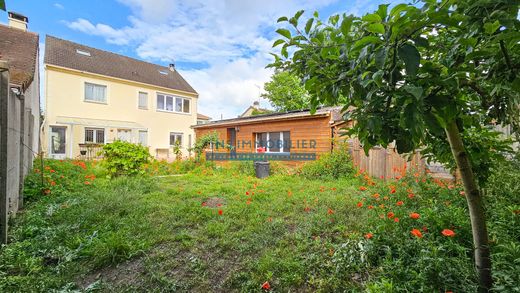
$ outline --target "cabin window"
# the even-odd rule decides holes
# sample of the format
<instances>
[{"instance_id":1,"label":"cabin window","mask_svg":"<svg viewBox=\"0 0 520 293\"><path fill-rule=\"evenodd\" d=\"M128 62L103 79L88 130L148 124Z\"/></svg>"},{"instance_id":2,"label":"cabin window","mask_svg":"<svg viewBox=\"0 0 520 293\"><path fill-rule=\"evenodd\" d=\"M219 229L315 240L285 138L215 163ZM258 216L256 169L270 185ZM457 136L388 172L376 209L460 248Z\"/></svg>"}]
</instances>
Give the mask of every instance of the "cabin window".
<instances>
[{"instance_id":1,"label":"cabin window","mask_svg":"<svg viewBox=\"0 0 520 293\"><path fill-rule=\"evenodd\" d=\"M103 144L105 141L105 130L101 128L85 128L85 140L84 138L85 143L96 143Z\"/></svg>"},{"instance_id":2,"label":"cabin window","mask_svg":"<svg viewBox=\"0 0 520 293\"><path fill-rule=\"evenodd\" d=\"M148 109L148 93L144 92L139 92L138 95L138 108L141 109Z\"/></svg>"},{"instance_id":3,"label":"cabin window","mask_svg":"<svg viewBox=\"0 0 520 293\"><path fill-rule=\"evenodd\" d=\"M177 143L182 146L183 133L170 132L170 146L174 146Z\"/></svg>"},{"instance_id":4,"label":"cabin window","mask_svg":"<svg viewBox=\"0 0 520 293\"><path fill-rule=\"evenodd\" d=\"M168 95L162 94L157 94L157 110L170 112L185 113L190 113L190 99L186 98L176 97Z\"/></svg>"},{"instance_id":5,"label":"cabin window","mask_svg":"<svg viewBox=\"0 0 520 293\"><path fill-rule=\"evenodd\" d=\"M107 102L106 95L106 91L107 87L103 85L101 85L90 83L85 83L85 101L101 103L105 103Z\"/></svg>"},{"instance_id":6,"label":"cabin window","mask_svg":"<svg viewBox=\"0 0 520 293\"><path fill-rule=\"evenodd\" d=\"M272 132L256 133L255 138L255 150L259 153L260 148L264 148L265 152L272 153L290 153L291 144L290 131L284 131L282 132Z\"/></svg>"}]
</instances>

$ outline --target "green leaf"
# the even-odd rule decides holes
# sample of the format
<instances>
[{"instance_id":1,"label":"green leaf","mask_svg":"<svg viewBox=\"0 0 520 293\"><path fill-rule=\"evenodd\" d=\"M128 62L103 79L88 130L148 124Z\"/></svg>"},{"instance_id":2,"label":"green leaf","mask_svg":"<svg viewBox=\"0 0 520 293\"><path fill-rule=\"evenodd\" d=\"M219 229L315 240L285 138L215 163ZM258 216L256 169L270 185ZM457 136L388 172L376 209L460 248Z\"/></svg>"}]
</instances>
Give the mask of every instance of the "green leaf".
<instances>
[{"instance_id":1,"label":"green leaf","mask_svg":"<svg viewBox=\"0 0 520 293\"><path fill-rule=\"evenodd\" d=\"M408 5L406 4L399 4L392 8L392 9L390 13L390 16L394 17L400 13L408 8Z\"/></svg>"},{"instance_id":2,"label":"green leaf","mask_svg":"<svg viewBox=\"0 0 520 293\"><path fill-rule=\"evenodd\" d=\"M383 77L384 71L382 70L378 70L380 71L375 72L372 77L374 81L377 85L379 87L381 87L383 84Z\"/></svg>"},{"instance_id":3,"label":"green leaf","mask_svg":"<svg viewBox=\"0 0 520 293\"><path fill-rule=\"evenodd\" d=\"M313 21L314 23L314 18L310 18L306 23L305 28L305 33L308 34L309 34L310 31L312 27Z\"/></svg>"},{"instance_id":4,"label":"green leaf","mask_svg":"<svg viewBox=\"0 0 520 293\"><path fill-rule=\"evenodd\" d=\"M385 29L383 25L384 24L378 23L375 23L368 25L367 28L368 31L374 33L378 33L383 34L385 33Z\"/></svg>"},{"instance_id":5,"label":"green leaf","mask_svg":"<svg viewBox=\"0 0 520 293\"><path fill-rule=\"evenodd\" d=\"M300 10L295 14L294 18L297 20L299 19L304 12L304 10Z\"/></svg>"},{"instance_id":6,"label":"green leaf","mask_svg":"<svg viewBox=\"0 0 520 293\"><path fill-rule=\"evenodd\" d=\"M384 20L387 16L387 12L389 4L382 4L378 6L377 14Z\"/></svg>"},{"instance_id":7,"label":"green leaf","mask_svg":"<svg viewBox=\"0 0 520 293\"><path fill-rule=\"evenodd\" d=\"M0 10L6 11L5 0L0 0Z\"/></svg>"},{"instance_id":8,"label":"green leaf","mask_svg":"<svg viewBox=\"0 0 520 293\"><path fill-rule=\"evenodd\" d=\"M281 16L283 17L278 18L277 22L280 23L278 22L288 21L288 18L285 16Z\"/></svg>"},{"instance_id":9,"label":"green leaf","mask_svg":"<svg viewBox=\"0 0 520 293\"><path fill-rule=\"evenodd\" d=\"M488 22L484 24L484 30L486 34L492 35L500 26L500 24L498 20L496 20L496 21L492 23Z\"/></svg>"},{"instance_id":10,"label":"green leaf","mask_svg":"<svg viewBox=\"0 0 520 293\"><path fill-rule=\"evenodd\" d=\"M291 34L289 30L281 28L275 31L277 32L277 33L287 38L288 39L292 38L291 37Z\"/></svg>"},{"instance_id":11,"label":"green leaf","mask_svg":"<svg viewBox=\"0 0 520 293\"><path fill-rule=\"evenodd\" d=\"M411 94L417 99L418 99L422 96L423 92L423 88L419 86L416 86L408 84L404 86L403 85L403 89L407 92Z\"/></svg>"},{"instance_id":12,"label":"green leaf","mask_svg":"<svg viewBox=\"0 0 520 293\"><path fill-rule=\"evenodd\" d=\"M285 40L279 39L275 41L272 47L275 47L281 44L285 43Z\"/></svg>"},{"instance_id":13,"label":"green leaf","mask_svg":"<svg viewBox=\"0 0 520 293\"><path fill-rule=\"evenodd\" d=\"M416 47L413 45L407 43L398 48L398 54L401 60L405 62L406 73L409 75L415 76L419 68L420 60L420 54Z\"/></svg>"},{"instance_id":14,"label":"green leaf","mask_svg":"<svg viewBox=\"0 0 520 293\"><path fill-rule=\"evenodd\" d=\"M365 46L366 45L370 43L374 44L378 44L382 42L380 38L375 36L367 36L363 38L354 43L353 50L355 50Z\"/></svg>"},{"instance_id":15,"label":"green leaf","mask_svg":"<svg viewBox=\"0 0 520 293\"><path fill-rule=\"evenodd\" d=\"M352 25L353 19L351 16L347 16L349 17L344 17L342 22L341 25L341 31L345 37L347 35L350 31Z\"/></svg>"},{"instance_id":16,"label":"green leaf","mask_svg":"<svg viewBox=\"0 0 520 293\"><path fill-rule=\"evenodd\" d=\"M364 16L362 18L363 21L372 22L381 22L382 20L380 16L378 14L374 13L372 14L367 14Z\"/></svg>"},{"instance_id":17,"label":"green leaf","mask_svg":"<svg viewBox=\"0 0 520 293\"><path fill-rule=\"evenodd\" d=\"M382 69L384 66L387 56L387 48L385 47L380 47L375 53L374 58L375 56L375 64L377 68Z\"/></svg>"}]
</instances>

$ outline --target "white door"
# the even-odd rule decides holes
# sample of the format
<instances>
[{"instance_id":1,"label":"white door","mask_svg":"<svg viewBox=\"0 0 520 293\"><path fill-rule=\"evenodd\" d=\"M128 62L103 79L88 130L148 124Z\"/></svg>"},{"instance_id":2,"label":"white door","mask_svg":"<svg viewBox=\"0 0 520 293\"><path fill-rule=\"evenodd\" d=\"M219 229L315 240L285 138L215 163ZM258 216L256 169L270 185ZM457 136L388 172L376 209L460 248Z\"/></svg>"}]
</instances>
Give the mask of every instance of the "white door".
<instances>
[{"instance_id":1,"label":"white door","mask_svg":"<svg viewBox=\"0 0 520 293\"><path fill-rule=\"evenodd\" d=\"M129 142L131 142L131 130L127 129L118 129L118 140Z\"/></svg>"},{"instance_id":2,"label":"white door","mask_svg":"<svg viewBox=\"0 0 520 293\"><path fill-rule=\"evenodd\" d=\"M49 153L51 158L58 159L64 159L66 155L66 134L67 128L63 126L50 126L50 138L49 145L50 149Z\"/></svg>"}]
</instances>

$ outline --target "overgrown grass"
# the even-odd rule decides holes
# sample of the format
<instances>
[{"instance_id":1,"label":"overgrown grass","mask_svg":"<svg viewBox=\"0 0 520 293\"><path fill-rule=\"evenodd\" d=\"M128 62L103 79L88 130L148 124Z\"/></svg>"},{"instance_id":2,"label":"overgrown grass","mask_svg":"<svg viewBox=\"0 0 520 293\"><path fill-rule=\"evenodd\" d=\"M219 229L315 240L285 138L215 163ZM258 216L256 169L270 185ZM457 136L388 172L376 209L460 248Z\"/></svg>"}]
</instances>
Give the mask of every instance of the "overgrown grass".
<instances>
[{"instance_id":1,"label":"overgrown grass","mask_svg":"<svg viewBox=\"0 0 520 293\"><path fill-rule=\"evenodd\" d=\"M295 175L274 175L262 180L244 174L239 166L228 168L200 165L185 175L173 177L125 177L107 180L99 167L68 161L49 161L50 168L43 171L47 182L57 178L49 195L36 194L13 223L11 243L1 248L0 255L0 292L48 292L54 290L70 291L80 289L113 292L153 291L160 292L191 291L200 292L223 291L261 292L260 286L267 280L275 291L286 292L319 291L323 292L346 291L396 292L401 291L440 291L469 292L475 289L475 277L471 257L471 236L464 200L459 188L412 175L399 181L386 183L355 175L337 180L314 180ZM514 175L504 174L489 181L511 187L507 189L488 188L490 228L494 245L494 256L498 291L513 292L518 289L518 261L516 248L519 234L518 199L505 200L516 187L507 179ZM441 230L447 228L456 232L455 238L443 236ZM409 234L412 228L422 229L423 237L419 238ZM410 212L420 213L420 219L410 219ZM29 183L36 178L40 178L41 172L30 175ZM507 173L516 174L512 166ZM387 212L395 213L390 219Z\"/></svg>"}]
</instances>

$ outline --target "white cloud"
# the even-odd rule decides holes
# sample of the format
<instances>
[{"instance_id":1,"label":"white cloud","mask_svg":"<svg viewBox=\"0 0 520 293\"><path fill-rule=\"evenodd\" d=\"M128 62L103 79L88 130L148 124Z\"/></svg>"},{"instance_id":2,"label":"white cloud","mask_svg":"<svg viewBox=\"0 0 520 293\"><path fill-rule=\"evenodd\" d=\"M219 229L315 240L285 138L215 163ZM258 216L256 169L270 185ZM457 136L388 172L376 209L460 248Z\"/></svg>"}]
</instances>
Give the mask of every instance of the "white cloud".
<instances>
[{"instance_id":1,"label":"white cloud","mask_svg":"<svg viewBox=\"0 0 520 293\"><path fill-rule=\"evenodd\" d=\"M258 86L263 87L263 83L269 80L272 71L264 68L271 60L267 53L271 51L272 40L277 18L283 15L293 15L298 9L314 10L337 0L296 0L290 1L268 0L261 1L243 0L205 0L182 1L158 0L117 0L132 9L133 15L128 17L129 22L127 26L116 28L106 24L93 24L88 20L80 18L66 24L72 29L88 34L103 37L108 43L133 46L139 57L153 62L188 62L204 64L204 69L180 70L200 95L199 106L200 112L218 119L222 113L226 119L239 114L259 96Z\"/></svg>"},{"instance_id":2,"label":"white cloud","mask_svg":"<svg viewBox=\"0 0 520 293\"><path fill-rule=\"evenodd\" d=\"M58 9L63 10L66 8L61 4L59 3L54 3L53 6Z\"/></svg>"}]
</instances>

